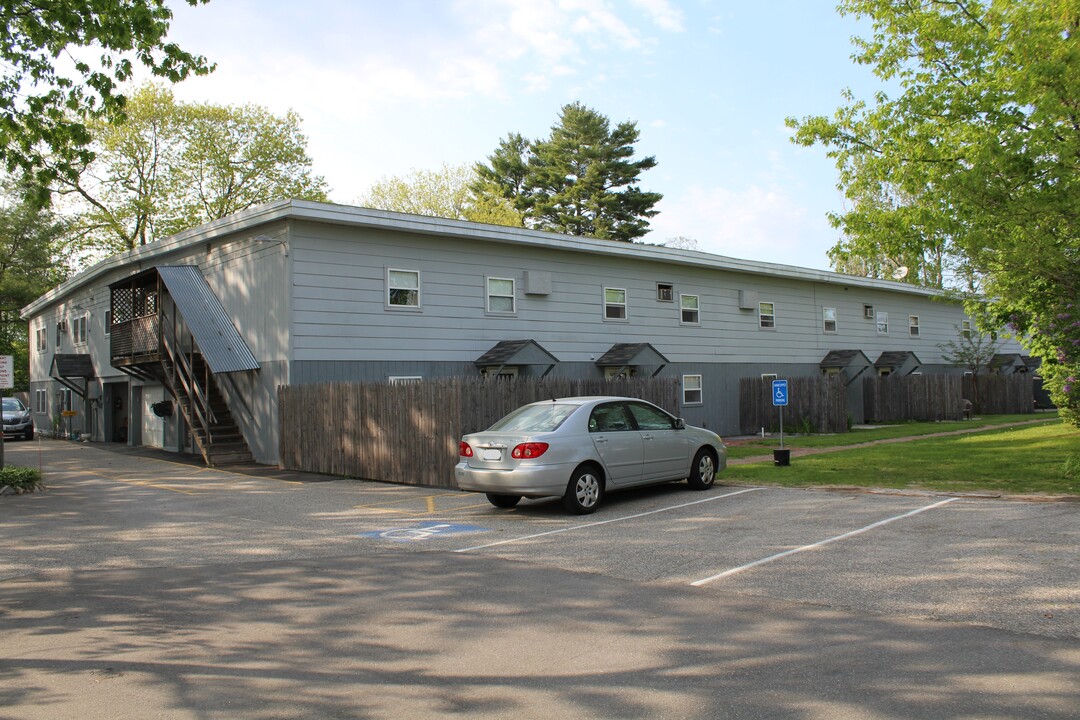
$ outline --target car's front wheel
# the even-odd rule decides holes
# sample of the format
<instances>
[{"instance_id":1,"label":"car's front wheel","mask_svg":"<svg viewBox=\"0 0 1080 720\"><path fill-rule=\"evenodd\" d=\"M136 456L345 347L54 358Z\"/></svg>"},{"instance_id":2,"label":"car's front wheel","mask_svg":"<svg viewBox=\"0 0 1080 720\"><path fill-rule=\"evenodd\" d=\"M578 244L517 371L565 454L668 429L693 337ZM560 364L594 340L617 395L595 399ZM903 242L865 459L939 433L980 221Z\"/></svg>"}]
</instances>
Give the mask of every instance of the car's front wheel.
<instances>
[{"instance_id":1,"label":"car's front wheel","mask_svg":"<svg viewBox=\"0 0 1080 720\"><path fill-rule=\"evenodd\" d=\"M24 439L31 442L34 438L34 431L32 426L25 431L24 435Z\"/></svg>"},{"instance_id":2,"label":"car's front wheel","mask_svg":"<svg viewBox=\"0 0 1080 720\"><path fill-rule=\"evenodd\" d=\"M563 503L567 510L575 514L588 514L594 512L602 500L604 491L602 475L596 467L591 465L586 465L577 469L570 480L563 498Z\"/></svg>"},{"instance_id":3,"label":"car's front wheel","mask_svg":"<svg viewBox=\"0 0 1080 720\"><path fill-rule=\"evenodd\" d=\"M716 473L716 457L710 449L702 448L696 454L693 461L688 482L691 489L702 490L710 488L714 484Z\"/></svg>"},{"instance_id":4,"label":"car's front wheel","mask_svg":"<svg viewBox=\"0 0 1080 720\"><path fill-rule=\"evenodd\" d=\"M489 502L496 507L501 508L513 508L519 503L522 498L520 495L512 495L488 493L486 495Z\"/></svg>"}]
</instances>

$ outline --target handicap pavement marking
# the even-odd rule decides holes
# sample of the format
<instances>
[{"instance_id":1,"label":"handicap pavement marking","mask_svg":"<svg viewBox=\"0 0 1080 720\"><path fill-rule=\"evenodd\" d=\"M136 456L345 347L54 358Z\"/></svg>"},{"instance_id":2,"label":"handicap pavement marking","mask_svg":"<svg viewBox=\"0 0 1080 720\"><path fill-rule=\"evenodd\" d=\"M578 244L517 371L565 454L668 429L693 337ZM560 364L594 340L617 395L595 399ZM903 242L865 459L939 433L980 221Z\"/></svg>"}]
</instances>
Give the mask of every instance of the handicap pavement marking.
<instances>
[{"instance_id":1,"label":"handicap pavement marking","mask_svg":"<svg viewBox=\"0 0 1080 720\"><path fill-rule=\"evenodd\" d=\"M358 537L364 537L402 542L412 542L428 540L434 537L446 537L457 535L487 532L488 528L470 525L428 522L406 527L401 527L360 533Z\"/></svg>"}]
</instances>

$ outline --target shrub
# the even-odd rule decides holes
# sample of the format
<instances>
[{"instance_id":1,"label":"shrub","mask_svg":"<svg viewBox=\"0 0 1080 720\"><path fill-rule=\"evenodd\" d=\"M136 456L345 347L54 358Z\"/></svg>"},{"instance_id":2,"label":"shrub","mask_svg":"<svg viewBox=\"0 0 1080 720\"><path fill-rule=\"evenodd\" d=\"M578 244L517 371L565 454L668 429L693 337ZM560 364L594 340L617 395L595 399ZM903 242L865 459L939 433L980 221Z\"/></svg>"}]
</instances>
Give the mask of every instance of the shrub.
<instances>
[{"instance_id":1,"label":"shrub","mask_svg":"<svg viewBox=\"0 0 1080 720\"><path fill-rule=\"evenodd\" d=\"M0 489L12 488L16 494L29 493L41 488L42 484L40 471L34 468L24 467L8 466L0 470Z\"/></svg>"}]
</instances>

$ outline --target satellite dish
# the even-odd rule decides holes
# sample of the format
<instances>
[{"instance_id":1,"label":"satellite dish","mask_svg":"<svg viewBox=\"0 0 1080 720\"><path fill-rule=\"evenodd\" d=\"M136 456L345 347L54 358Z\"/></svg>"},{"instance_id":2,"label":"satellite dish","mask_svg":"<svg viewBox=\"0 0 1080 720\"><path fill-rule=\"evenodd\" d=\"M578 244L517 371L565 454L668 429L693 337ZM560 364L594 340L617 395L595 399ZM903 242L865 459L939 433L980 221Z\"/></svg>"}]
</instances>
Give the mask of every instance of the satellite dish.
<instances>
[{"instance_id":1,"label":"satellite dish","mask_svg":"<svg viewBox=\"0 0 1080 720\"><path fill-rule=\"evenodd\" d=\"M907 276L909 272L909 268L906 266L898 266L892 274L892 278L896 280L901 280Z\"/></svg>"}]
</instances>

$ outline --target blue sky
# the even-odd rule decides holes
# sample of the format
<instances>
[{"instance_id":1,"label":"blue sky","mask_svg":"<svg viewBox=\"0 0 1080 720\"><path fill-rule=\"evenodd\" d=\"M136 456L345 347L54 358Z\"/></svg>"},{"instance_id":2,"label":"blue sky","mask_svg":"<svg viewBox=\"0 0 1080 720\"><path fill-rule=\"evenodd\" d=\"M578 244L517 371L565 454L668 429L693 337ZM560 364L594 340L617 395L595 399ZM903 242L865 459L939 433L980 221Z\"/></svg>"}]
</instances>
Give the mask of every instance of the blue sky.
<instances>
[{"instance_id":1,"label":"blue sky","mask_svg":"<svg viewBox=\"0 0 1080 720\"><path fill-rule=\"evenodd\" d=\"M695 239L700 250L728 256L828 269L827 251L838 239L824 215L843 208L834 166L821 149L792 146L784 117L834 112L846 86L866 98L878 87L869 70L852 63L850 38L867 28L837 14L833 0L445 0L346 1L218 0L193 8L175 0L171 39L219 64L212 76L185 81L174 89L179 98L233 104L258 103L280 113L292 108L302 116L316 171L327 177L334 202L353 203L380 177L483 160L509 131L533 138L547 136L563 104L578 100L617 121L634 120L641 131L638 154L656 156L658 166L642 175L642 188L664 194L648 243L683 235Z\"/></svg>"}]
</instances>

